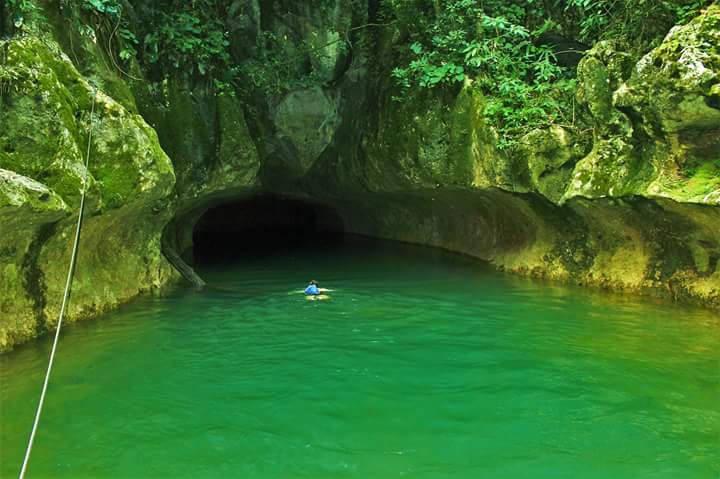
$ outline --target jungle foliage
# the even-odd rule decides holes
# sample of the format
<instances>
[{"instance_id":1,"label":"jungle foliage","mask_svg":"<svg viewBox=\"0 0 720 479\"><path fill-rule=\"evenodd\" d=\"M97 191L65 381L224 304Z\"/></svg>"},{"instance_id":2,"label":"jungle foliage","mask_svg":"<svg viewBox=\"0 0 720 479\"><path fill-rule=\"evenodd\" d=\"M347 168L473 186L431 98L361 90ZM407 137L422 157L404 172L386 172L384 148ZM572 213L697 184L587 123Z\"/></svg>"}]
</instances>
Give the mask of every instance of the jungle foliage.
<instances>
[{"instance_id":1,"label":"jungle foliage","mask_svg":"<svg viewBox=\"0 0 720 479\"><path fill-rule=\"evenodd\" d=\"M161 0L155 1L133 0L60 0L58 6L64 17L73 22L74 30L83 35L110 45L109 54L117 57L118 63L126 65L133 61L138 61L158 76L181 73L186 76L200 76L215 82L219 88L223 86L221 79L226 78L232 69L230 62L228 31L225 21L230 2L222 0ZM43 14L35 0L8 0L13 26L19 31L30 27L32 19Z\"/></svg>"},{"instance_id":2,"label":"jungle foliage","mask_svg":"<svg viewBox=\"0 0 720 479\"><path fill-rule=\"evenodd\" d=\"M399 65L391 72L402 92L395 98L401 102L418 89L450 88L469 80L487 96L485 117L500 133L499 148L513 147L518 137L530 129L550 124L574 124L575 68L561 66L557 60L558 47L542 42L543 36L548 34L567 39L571 45L583 40L588 47L603 38L620 37L639 54L660 40L675 23L685 21L710 2L701 0L571 0L567 1L435 0L389 0L384 2L382 11L385 21L394 23L404 39L398 47Z\"/></svg>"},{"instance_id":3,"label":"jungle foliage","mask_svg":"<svg viewBox=\"0 0 720 479\"><path fill-rule=\"evenodd\" d=\"M396 53L391 74L399 89L394 98L401 102L418 89L456 89L464 83L471 83L486 95L485 117L499 132L501 148L513 147L518 137L530 129L550 124L574 125L575 68L558 63L558 48L541 40L547 33L590 46L601 39L620 38L639 55L657 43L674 24L686 21L712 0L381 0L379 4L379 25L393 35ZM137 61L155 80L173 75L209 82L220 93L260 90L273 95L313 81L306 67L313 45L283 45L286 40L261 29L254 37L254 45L242 46L252 54L242 58L232 57L230 34L244 4L243 0L59 0L60 8L77 23L74 28L83 35L102 38L119 69L127 68ZM35 0L6 0L12 28L23 30L34 16L42 15ZM348 32L337 32L341 48L351 48Z\"/></svg>"}]
</instances>

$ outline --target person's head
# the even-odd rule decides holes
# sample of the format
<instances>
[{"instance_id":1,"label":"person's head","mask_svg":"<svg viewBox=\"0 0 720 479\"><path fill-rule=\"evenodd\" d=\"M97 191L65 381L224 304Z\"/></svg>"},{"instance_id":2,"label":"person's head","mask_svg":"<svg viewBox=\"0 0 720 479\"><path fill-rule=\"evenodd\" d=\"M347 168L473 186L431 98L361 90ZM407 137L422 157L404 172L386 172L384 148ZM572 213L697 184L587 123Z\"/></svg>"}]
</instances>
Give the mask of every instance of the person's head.
<instances>
[{"instance_id":1,"label":"person's head","mask_svg":"<svg viewBox=\"0 0 720 479\"><path fill-rule=\"evenodd\" d=\"M312 285L318 286L317 280L316 282L314 279L312 281L311 279L309 284Z\"/></svg>"}]
</instances>

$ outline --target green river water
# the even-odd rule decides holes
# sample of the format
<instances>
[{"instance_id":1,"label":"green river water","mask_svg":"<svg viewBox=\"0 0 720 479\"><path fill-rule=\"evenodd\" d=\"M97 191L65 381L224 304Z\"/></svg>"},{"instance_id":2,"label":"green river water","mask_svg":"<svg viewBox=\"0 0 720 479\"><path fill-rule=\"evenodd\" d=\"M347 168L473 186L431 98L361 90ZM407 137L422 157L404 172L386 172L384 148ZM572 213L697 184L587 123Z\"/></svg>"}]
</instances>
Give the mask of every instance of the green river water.
<instances>
[{"instance_id":1,"label":"green river water","mask_svg":"<svg viewBox=\"0 0 720 479\"><path fill-rule=\"evenodd\" d=\"M210 287L200 292L180 288L164 296L141 299L101 319L71 326L63 335L28 474L29 478L232 478L714 478L720 477L720 321L712 311L533 282L504 275L468 259L431 250L386 243L354 242L312 251L284 250L203 270ZM17 477L38 397L51 340L47 336L0 357L0 477ZM334 290L331 301L309 302L298 292L312 276Z\"/></svg>"}]
</instances>

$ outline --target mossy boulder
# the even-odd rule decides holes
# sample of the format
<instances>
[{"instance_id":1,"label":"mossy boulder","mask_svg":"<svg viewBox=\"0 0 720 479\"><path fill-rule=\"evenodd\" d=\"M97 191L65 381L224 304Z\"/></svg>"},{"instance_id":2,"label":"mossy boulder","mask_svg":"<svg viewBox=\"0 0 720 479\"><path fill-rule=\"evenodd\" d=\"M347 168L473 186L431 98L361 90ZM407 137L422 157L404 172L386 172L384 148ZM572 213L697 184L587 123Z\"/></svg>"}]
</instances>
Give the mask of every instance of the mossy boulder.
<instances>
[{"instance_id":1,"label":"mossy boulder","mask_svg":"<svg viewBox=\"0 0 720 479\"><path fill-rule=\"evenodd\" d=\"M577 70L578 87L576 95L576 100L581 107L587 108L594 124L598 127L602 128L617 120L615 117L620 113L613 108L612 95L615 90L623 81L629 77L634 63L634 57L623 50L627 47L619 41L606 40L599 42L586 52L583 59L579 64Z\"/></svg>"},{"instance_id":2,"label":"mossy boulder","mask_svg":"<svg viewBox=\"0 0 720 479\"><path fill-rule=\"evenodd\" d=\"M588 155L584 157L576 164L561 202L576 196L591 198L631 195L644 191L647 182L652 172L642 156L638 155L628 138L621 136L611 136L607 138L596 138Z\"/></svg>"},{"instance_id":3,"label":"mossy boulder","mask_svg":"<svg viewBox=\"0 0 720 479\"><path fill-rule=\"evenodd\" d=\"M66 204L59 195L52 191L45 185L29 178L8 170L0 169L0 208L25 208L35 212L51 212L68 211ZM25 220L17 216L7 216L6 221L20 222Z\"/></svg>"},{"instance_id":4,"label":"mossy boulder","mask_svg":"<svg viewBox=\"0 0 720 479\"><path fill-rule=\"evenodd\" d=\"M715 3L686 25L674 27L659 46L651 51L640 60L632 73L631 78L614 93L613 101L616 107L632 115L640 133L662 143L656 146L649 159L656 172L643 193L654 196L663 196L682 201L720 205L720 5Z\"/></svg>"},{"instance_id":5,"label":"mossy boulder","mask_svg":"<svg viewBox=\"0 0 720 479\"><path fill-rule=\"evenodd\" d=\"M165 197L174 181L172 165L158 143L156 134L139 115L130 112L103 92L94 87L81 75L55 42L48 38L26 36L0 43L0 48L4 50L4 60L0 67L0 78L11 78L5 82L4 108L0 112L1 123L6 126L0 133L0 166L40 181L48 186L70 204L78 201L81 191L87 140L92 128L91 154L96 159L90 166L89 180L93 188L94 198L91 204L96 209L111 209L130 202L138 195Z\"/></svg>"},{"instance_id":6,"label":"mossy boulder","mask_svg":"<svg viewBox=\"0 0 720 479\"><path fill-rule=\"evenodd\" d=\"M532 189L554 202L560 202L571 179L574 167L578 160L584 156L586 148L586 143L570 130L559 126L553 126L549 128L533 130L520 139L517 152L518 162L523 161L528 165L529 179Z\"/></svg>"},{"instance_id":7,"label":"mossy boulder","mask_svg":"<svg viewBox=\"0 0 720 479\"><path fill-rule=\"evenodd\" d=\"M272 119L277 130L277 138L288 145L287 150L289 154L284 156L288 161L287 169L300 176L306 173L321 154L332 142L337 128L340 122L337 101L330 93L326 92L318 85L310 88L294 91L285 96L274 109Z\"/></svg>"},{"instance_id":8,"label":"mossy boulder","mask_svg":"<svg viewBox=\"0 0 720 479\"><path fill-rule=\"evenodd\" d=\"M37 325L36 316L43 307L42 296L38 295L37 284L41 279L42 271L36 267L37 254L42 243L52 231L57 222L70 214L70 210L60 196L41 183L8 170L0 169L0 225L2 225L2 237L0 243L0 351L7 350L15 344L33 337L37 334Z\"/></svg>"},{"instance_id":9,"label":"mossy boulder","mask_svg":"<svg viewBox=\"0 0 720 479\"><path fill-rule=\"evenodd\" d=\"M0 43L3 107L0 111L0 166L1 170L0 211L3 227L0 266L5 272L0 288L4 318L0 342L0 349L10 348L13 344L53 327L58 313L69 262L77 210L85 176L88 181L88 200L71 307L67 313L70 321L110 308L135 296L141 291L162 285L173 277L173 272L160 253L160 234L171 213L168 207L175 181L172 165L160 146L156 134L139 115L133 113L92 85L78 71L50 35L25 35ZM88 139L90 143L90 168L85 172L84 162Z\"/></svg>"},{"instance_id":10,"label":"mossy boulder","mask_svg":"<svg viewBox=\"0 0 720 479\"><path fill-rule=\"evenodd\" d=\"M473 186L478 187L499 186L512 189L515 175L511 160L495 147L497 138L493 130L486 125L483 116L484 103L482 93L468 82L457 95L446 98L424 92L418 92L399 102L389 102L380 114L377 135L367 145L367 163L370 188L390 190L412 187Z\"/></svg>"},{"instance_id":11,"label":"mossy boulder","mask_svg":"<svg viewBox=\"0 0 720 479\"><path fill-rule=\"evenodd\" d=\"M667 197L679 201L720 205L720 49L720 7L716 4L709 7L689 23L672 29L660 45L641 58L634 67L629 68L631 57L618 49L622 46L608 42L599 42L587 54L578 69L579 84L577 99L593 129L593 147L587 156L578 161L563 198L635 195Z\"/></svg>"},{"instance_id":12,"label":"mossy boulder","mask_svg":"<svg viewBox=\"0 0 720 479\"><path fill-rule=\"evenodd\" d=\"M720 125L720 5L716 4L711 6L688 24L674 27L659 46L651 51L638 62L629 80L615 94L614 101L617 106L631 108L639 113L650 126L659 128L665 133L675 133L690 129L718 129Z\"/></svg>"}]
</instances>

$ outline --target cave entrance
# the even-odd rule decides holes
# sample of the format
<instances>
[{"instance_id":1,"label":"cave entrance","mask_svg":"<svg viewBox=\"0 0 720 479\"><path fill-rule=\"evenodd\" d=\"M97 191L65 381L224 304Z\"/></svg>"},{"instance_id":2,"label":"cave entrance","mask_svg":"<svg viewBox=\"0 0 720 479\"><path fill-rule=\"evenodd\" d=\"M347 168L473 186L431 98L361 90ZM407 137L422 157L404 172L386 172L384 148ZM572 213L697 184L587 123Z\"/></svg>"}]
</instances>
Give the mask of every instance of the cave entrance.
<instances>
[{"instance_id":1,"label":"cave entrance","mask_svg":"<svg viewBox=\"0 0 720 479\"><path fill-rule=\"evenodd\" d=\"M328 205L271 194L261 194L244 199L225 202L207 210L196 222L193 231L193 262L195 266L270 254L283 250L301 247L321 247L341 242L344 234L343 221L337 212Z\"/></svg>"}]
</instances>

